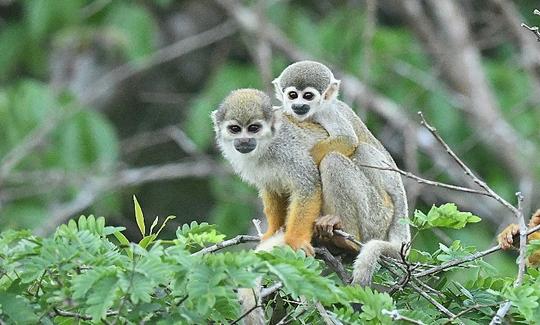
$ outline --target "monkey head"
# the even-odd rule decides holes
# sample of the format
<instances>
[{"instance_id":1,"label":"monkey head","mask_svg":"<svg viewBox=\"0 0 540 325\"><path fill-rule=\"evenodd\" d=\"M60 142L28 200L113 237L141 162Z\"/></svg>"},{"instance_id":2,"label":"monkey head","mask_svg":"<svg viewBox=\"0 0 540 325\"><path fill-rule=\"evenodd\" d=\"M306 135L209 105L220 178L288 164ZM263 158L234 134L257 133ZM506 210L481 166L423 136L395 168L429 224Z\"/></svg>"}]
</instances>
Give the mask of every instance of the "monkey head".
<instances>
[{"instance_id":1,"label":"monkey head","mask_svg":"<svg viewBox=\"0 0 540 325\"><path fill-rule=\"evenodd\" d=\"M279 113L272 107L270 98L264 93L258 90L252 89L240 89L232 92L223 100L218 109L212 112L212 117L218 145L227 159L231 161L244 156L251 157L260 153L271 141L279 123Z\"/></svg>"},{"instance_id":2,"label":"monkey head","mask_svg":"<svg viewBox=\"0 0 540 325\"><path fill-rule=\"evenodd\" d=\"M335 79L330 69L323 64L313 61L299 61L288 66L273 82L277 98L282 102L284 112L293 115L298 119L302 121L307 119L318 111L323 110L327 104L332 104L337 97L340 85L340 81Z\"/></svg>"}]
</instances>

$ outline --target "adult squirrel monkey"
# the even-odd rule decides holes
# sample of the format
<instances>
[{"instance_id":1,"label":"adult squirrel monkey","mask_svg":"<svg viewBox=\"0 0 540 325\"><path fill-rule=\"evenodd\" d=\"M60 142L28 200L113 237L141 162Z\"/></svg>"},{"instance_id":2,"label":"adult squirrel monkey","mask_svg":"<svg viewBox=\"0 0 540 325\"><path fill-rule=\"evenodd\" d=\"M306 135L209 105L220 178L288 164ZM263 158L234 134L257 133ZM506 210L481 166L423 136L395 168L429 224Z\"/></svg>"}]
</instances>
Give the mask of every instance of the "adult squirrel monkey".
<instances>
[{"instance_id":1,"label":"adult squirrel monkey","mask_svg":"<svg viewBox=\"0 0 540 325\"><path fill-rule=\"evenodd\" d=\"M511 224L505 228L497 237L498 242L502 249L506 250L513 247L514 241L514 236L517 236L519 233L519 226L516 224ZM527 263L531 266L540 266L540 251L536 251L528 257ZM532 216L527 227L531 228L540 225L540 209L538 209ZM527 239L529 240L540 240L540 230L530 234Z\"/></svg>"},{"instance_id":2,"label":"adult squirrel monkey","mask_svg":"<svg viewBox=\"0 0 540 325\"><path fill-rule=\"evenodd\" d=\"M375 163L386 156L375 149L376 143L359 144L351 159L339 153L330 152L322 159L318 168L311 156L310 149L317 143L327 138L328 134L320 125L298 120L271 107L270 98L262 92L252 89L240 89L232 92L212 114L218 145L225 157L241 177L258 188L262 199L269 227L263 238L268 239L281 228L285 227L284 242L296 249L301 248L313 254L311 243L315 221L322 214L327 223L318 223L320 230L331 232L337 225L366 243L354 263L353 284L369 285L380 255L399 256L402 243L410 241L409 225L399 222L399 218L408 216L405 210L396 211L393 201L383 188L384 183L391 181L402 187L401 179L386 178L393 172L383 173L371 168L360 168L359 165ZM359 248L353 245L348 248L356 253ZM356 126L359 130L363 124Z\"/></svg>"}]
</instances>

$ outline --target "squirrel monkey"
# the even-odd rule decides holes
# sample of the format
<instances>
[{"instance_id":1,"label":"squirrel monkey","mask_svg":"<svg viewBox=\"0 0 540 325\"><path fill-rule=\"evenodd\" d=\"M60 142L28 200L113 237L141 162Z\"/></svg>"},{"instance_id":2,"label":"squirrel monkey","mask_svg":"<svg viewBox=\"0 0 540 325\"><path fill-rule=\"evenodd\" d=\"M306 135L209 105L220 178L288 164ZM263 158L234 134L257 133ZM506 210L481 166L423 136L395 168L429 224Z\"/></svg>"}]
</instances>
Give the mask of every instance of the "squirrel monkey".
<instances>
[{"instance_id":1,"label":"squirrel monkey","mask_svg":"<svg viewBox=\"0 0 540 325\"><path fill-rule=\"evenodd\" d=\"M318 169L308 150L329 135L320 125L308 122L301 122L272 108L269 97L260 91L252 89L240 89L232 92L212 115L218 145L225 157L241 177L258 188L262 197L269 228L262 239L267 239L285 225L284 242L294 248L307 248L312 253L311 240L315 220L323 213L322 220L328 219L331 224L320 228L333 232L337 225L366 243L356 259L353 276L353 284L369 285L378 260L381 255L398 256L403 242L410 241L409 225L399 222L399 218L407 216L406 208L399 208L381 186L393 181L396 188L402 190L397 194L405 197L401 178L394 173L358 167L362 164L370 164L381 159L393 162L377 149L379 144L363 124L352 124L364 134L361 139L374 139L359 145L351 159L333 151L324 157ZM360 248L353 246L348 248L356 254ZM351 110L345 113L355 115Z\"/></svg>"},{"instance_id":2,"label":"squirrel monkey","mask_svg":"<svg viewBox=\"0 0 540 325\"><path fill-rule=\"evenodd\" d=\"M334 186L337 182L323 183L324 203L328 214L316 220L315 234L319 237L332 238L332 243L341 248L351 248L350 243L344 243L343 238L331 237L335 228L342 228L360 238L365 242L371 239L381 239L381 230L372 226L379 226L392 230L387 233L388 241L379 241L368 242L357 260L359 265L363 265L353 277L357 283L364 284L370 283L376 264L373 260L377 260L380 254L395 256L400 250L399 244L410 241L409 229L399 225L398 219L408 217L408 208L405 192L400 175L394 172L365 167L365 165L379 167L396 167L395 163L386 149L373 135L348 105L337 99L340 83L334 76L330 69L323 64L313 61L300 61L290 65L273 81L276 96L282 103L284 112L299 121L318 122L328 133L330 137L316 143L309 151L318 166L329 152L339 153L342 157L334 156L331 160L339 160L338 165L352 164L358 167L369 181L369 187L375 188L383 199L379 214L385 217L370 221L368 216L355 216L345 212L339 213L348 203L342 200L342 195L335 198L327 197L339 189L327 191L325 186ZM321 175L333 170L321 167ZM372 202L367 204L368 207L373 206ZM391 221L392 226L384 223ZM361 231L355 231L359 226ZM396 234L393 229L399 229ZM351 192L351 196L358 195ZM353 250L358 248L354 245ZM350 157L350 161L345 157Z\"/></svg>"},{"instance_id":3,"label":"squirrel monkey","mask_svg":"<svg viewBox=\"0 0 540 325\"><path fill-rule=\"evenodd\" d=\"M314 61L301 61L289 65L273 82L277 98L282 102L284 112L301 121L311 121L319 124L328 132L329 137L317 143L310 152L318 166L326 154L331 151L339 152L349 157L358 145L359 141L352 124L342 112L347 105L337 99L340 83L333 75L329 68L322 64Z\"/></svg>"},{"instance_id":4,"label":"squirrel monkey","mask_svg":"<svg viewBox=\"0 0 540 325\"><path fill-rule=\"evenodd\" d=\"M519 226L516 224L511 224L505 228L497 237L498 242L502 249L506 250L513 247L514 241L513 237L519 234ZM536 251L531 255L530 255L527 261L529 266L540 266L540 251ZM531 228L540 225L540 209L538 209L532 216L527 227ZM540 240L540 231L538 231L528 235L528 240Z\"/></svg>"},{"instance_id":5,"label":"squirrel monkey","mask_svg":"<svg viewBox=\"0 0 540 325\"><path fill-rule=\"evenodd\" d=\"M302 249L312 256L314 251L311 245L314 222L320 214L322 206L321 182L319 172L309 153L309 149L318 141L324 139L326 134L320 127L314 126L312 132L304 132L294 123L286 123L287 119L280 116L281 112L272 108L270 97L262 92L254 89L240 89L232 92L212 114L218 145L225 157L242 179L257 187L263 202L264 210L268 223L268 229L262 240L267 239L283 227L285 227L284 241L294 249Z\"/></svg>"}]
</instances>

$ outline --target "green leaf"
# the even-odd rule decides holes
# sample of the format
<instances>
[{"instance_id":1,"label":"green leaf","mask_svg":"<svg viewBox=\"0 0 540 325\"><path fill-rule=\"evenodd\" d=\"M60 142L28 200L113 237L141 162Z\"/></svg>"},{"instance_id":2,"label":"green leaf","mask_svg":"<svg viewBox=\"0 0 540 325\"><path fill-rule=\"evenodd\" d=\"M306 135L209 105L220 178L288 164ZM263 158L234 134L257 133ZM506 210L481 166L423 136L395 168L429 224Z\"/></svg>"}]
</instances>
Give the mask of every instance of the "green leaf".
<instances>
[{"instance_id":1,"label":"green leaf","mask_svg":"<svg viewBox=\"0 0 540 325\"><path fill-rule=\"evenodd\" d=\"M118 280L115 274L111 273L100 279L95 283L92 289L92 292L90 293L86 302L90 306L86 310L89 315L92 316L92 321L95 322L106 317L106 313L109 307L111 307L116 297L115 293L118 289Z\"/></svg>"},{"instance_id":2,"label":"green leaf","mask_svg":"<svg viewBox=\"0 0 540 325\"><path fill-rule=\"evenodd\" d=\"M133 197L135 213L136 222L143 237L145 236L145 227L144 216L142 210L136 197L133 194Z\"/></svg>"},{"instance_id":3,"label":"green leaf","mask_svg":"<svg viewBox=\"0 0 540 325\"><path fill-rule=\"evenodd\" d=\"M410 224L415 227L422 230L438 227L445 228L460 229L464 227L469 223L476 223L482 220L481 219L469 212L462 212L458 211L457 206L453 203L448 203L439 207L433 206L430 210L427 215L418 210L415 211L414 216L410 219Z\"/></svg>"},{"instance_id":4,"label":"green leaf","mask_svg":"<svg viewBox=\"0 0 540 325\"><path fill-rule=\"evenodd\" d=\"M109 11L106 20L108 26L114 28L116 33L120 35L120 44L126 55L131 60L139 59L148 55L155 49L156 42L157 28L156 24L149 11L142 6L129 2L115 2Z\"/></svg>"},{"instance_id":5,"label":"green leaf","mask_svg":"<svg viewBox=\"0 0 540 325\"><path fill-rule=\"evenodd\" d=\"M166 218L159 229L156 234L156 238L162 230L166 225L169 220L172 220L176 218L176 216L172 215L167 216Z\"/></svg>"},{"instance_id":6,"label":"green leaf","mask_svg":"<svg viewBox=\"0 0 540 325\"><path fill-rule=\"evenodd\" d=\"M3 292L0 291L0 303L2 310L14 323L19 324L38 324L38 317L35 315L31 305L26 299L19 295L13 293Z\"/></svg>"},{"instance_id":7,"label":"green leaf","mask_svg":"<svg viewBox=\"0 0 540 325\"><path fill-rule=\"evenodd\" d=\"M124 249L128 255L132 260L133 257L133 253L131 249L129 240L125 237L126 236L119 231L115 231L117 232L113 232L113 234L119 242L121 245L125 246Z\"/></svg>"},{"instance_id":8,"label":"green leaf","mask_svg":"<svg viewBox=\"0 0 540 325\"><path fill-rule=\"evenodd\" d=\"M159 218L157 215L156 217L151 225L149 234L151 235L153 234L153 230L156 225L157 225Z\"/></svg>"},{"instance_id":9,"label":"green leaf","mask_svg":"<svg viewBox=\"0 0 540 325\"><path fill-rule=\"evenodd\" d=\"M146 248L153 242L156 237L156 236L154 233L153 235L149 235L144 237L139 243L139 244L142 248Z\"/></svg>"}]
</instances>

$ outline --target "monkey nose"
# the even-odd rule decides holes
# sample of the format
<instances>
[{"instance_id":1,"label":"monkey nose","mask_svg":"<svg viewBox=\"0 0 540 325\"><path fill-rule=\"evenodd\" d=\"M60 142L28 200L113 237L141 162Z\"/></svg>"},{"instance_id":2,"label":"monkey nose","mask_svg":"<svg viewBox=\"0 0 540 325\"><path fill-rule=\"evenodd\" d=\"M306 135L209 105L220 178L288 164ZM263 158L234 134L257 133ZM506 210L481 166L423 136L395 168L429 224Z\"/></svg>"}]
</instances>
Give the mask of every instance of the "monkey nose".
<instances>
[{"instance_id":1,"label":"monkey nose","mask_svg":"<svg viewBox=\"0 0 540 325\"><path fill-rule=\"evenodd\" d=\"M310 110L310 106L307 104L294 104L292 105L292 109L296 114L300 115L304 115Z\"/></svg>"},{"instance_id":2,"label":"monkey nose","mask_svg":"<svg viewBox=\"0 0 540 325\"><path fill-rule=\"evenodd\" d=\"M238 138L234 140L234 146L237 151L244 154L248 153L254 150L257 144L255 139L253 138Z\"/></svg>"}]
</instances>

